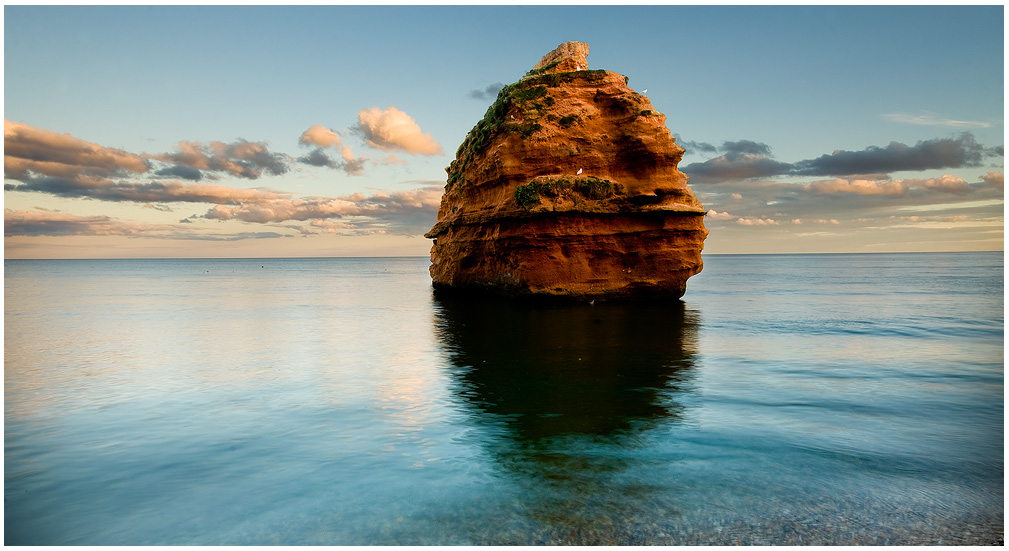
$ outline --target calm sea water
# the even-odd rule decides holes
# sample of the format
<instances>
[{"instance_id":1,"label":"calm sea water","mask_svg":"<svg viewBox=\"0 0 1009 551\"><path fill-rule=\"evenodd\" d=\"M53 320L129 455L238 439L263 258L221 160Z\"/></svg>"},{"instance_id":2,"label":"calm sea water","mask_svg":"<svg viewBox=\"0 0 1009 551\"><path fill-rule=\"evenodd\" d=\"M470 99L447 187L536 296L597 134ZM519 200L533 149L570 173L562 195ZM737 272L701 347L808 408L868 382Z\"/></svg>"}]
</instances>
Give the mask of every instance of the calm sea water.
<instances>
[{"instance_id":1,"label":"calm sea water","mask_svg":"<svg viewBox=\"0 0 1009 551\"><path fill-rule=\"evenodd\" d=\"M449 300L432 295L426 259L146 260L4 261L5 544L65 545L252 544L950 544L999 542L1004 526L1003 253L959 254L710 256L680 303L534 306L487 300Z\"/></svg>"}]
</instances>

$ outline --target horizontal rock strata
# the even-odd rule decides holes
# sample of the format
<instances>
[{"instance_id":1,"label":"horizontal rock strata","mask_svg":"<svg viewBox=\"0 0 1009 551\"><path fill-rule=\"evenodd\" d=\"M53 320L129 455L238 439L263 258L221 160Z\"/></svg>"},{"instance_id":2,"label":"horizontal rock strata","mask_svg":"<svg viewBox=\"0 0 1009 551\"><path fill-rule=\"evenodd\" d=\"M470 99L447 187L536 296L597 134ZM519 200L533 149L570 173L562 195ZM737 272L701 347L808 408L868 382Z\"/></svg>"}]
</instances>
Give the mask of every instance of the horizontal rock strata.
<instances>
[{"instance_id":1,"label":"horizontal rock strata","mask_svg":"<svg viewBox=\"0 0 1009 551\"><path fill-rule=\"evenodd\" d=\"M610 71L585 69L588 44L564 43L519 81L503 88L483 119L470 131L449 167L446 189L435 225L426 236L433 239L431 275L437 290L482 290L501 294L590 298L682 296L687 279L702 270L701 252L707 232L703 224L704 210L687 184L687 176L676 168L683 154L665 126L665 116L655 110L647 98L629 88L626 77Z\"/></svg>"}]
</instances>

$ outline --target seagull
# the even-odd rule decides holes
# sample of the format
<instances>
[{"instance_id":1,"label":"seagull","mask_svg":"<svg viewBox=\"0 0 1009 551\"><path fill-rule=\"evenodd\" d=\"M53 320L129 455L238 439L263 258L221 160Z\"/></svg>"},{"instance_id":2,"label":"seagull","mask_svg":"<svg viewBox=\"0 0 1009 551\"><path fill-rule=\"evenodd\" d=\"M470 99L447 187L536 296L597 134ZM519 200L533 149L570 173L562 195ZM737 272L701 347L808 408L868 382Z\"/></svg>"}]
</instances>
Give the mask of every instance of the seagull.
<instances>
[{"instance_id":1,"label":"seagull","mask_svg":"<svg viewBox=\"0 0 1009 551\"><path fill-rule=\"evenodd\" d=\"M644 94L648 92L648 89L644 89L642 92L642 94Z\"/></svg>"},{"instance_id":2,"label":"seagull","mask_svg":"<svg viewBox=\"0 0 1009 551\"><path fill-rule=\"evenodd\" d=\"M577 174L581 174L583 170L584 169L580 168L579 169L576 174L577 176Z\"/></svg>"}]
</instances>

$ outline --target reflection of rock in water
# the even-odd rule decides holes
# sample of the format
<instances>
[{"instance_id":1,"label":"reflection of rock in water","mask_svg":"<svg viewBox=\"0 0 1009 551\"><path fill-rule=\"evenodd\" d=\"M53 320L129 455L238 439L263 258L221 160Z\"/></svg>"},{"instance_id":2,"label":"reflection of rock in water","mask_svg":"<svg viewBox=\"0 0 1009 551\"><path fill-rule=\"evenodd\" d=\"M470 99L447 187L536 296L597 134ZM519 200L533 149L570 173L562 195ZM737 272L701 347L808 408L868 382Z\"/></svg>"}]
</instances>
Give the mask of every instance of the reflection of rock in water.
<instances>
[{"instance_id":1,"label":"reflection of rock in water","mask_svg":"<svg viewBox=\"0 0 1009 551\"><path fill-rule=\"evenodd\" d=\"M472 300L440 298L440 337L454 370L458 396L470 409L480 414L480 421L507 426L510 437L527 446L547 438L577 434L619 438L621 434L647 428L661 421L675 421L680 409L675 400L691 371L696 314L686 312L681 301L657 305L600 303L594 306L583 304L536 306L504 301Z\"/></svg>"},{"instance_id":2,"label":"reflection of rock in water","mask_svg":"<svg viewBox=\"0 0 1009 551\"><path fill-rule=\"evenodd\" d=\"M438 336L450 363L455 397L473 425L473 437L518 486L520 507L534 524L523 529L529 539L504 539L512 543L595 544L631 542L626 530L663 509L668 518L668 488L654 496L653 470L642 466L655 458L643 458L636 452L648 431L680 420L683 410L679 400L690 389L697 314L685 310L681 302L655 304L623 303L533 305L504 301L438 297Z\"/></svg>"},{"instance_id":3,"label":"reflection of rock in water","mask_svg":"<svg viewBox=\"0 0 1009 551\"><path fill-rule=\"evenodd\" d=\"M451 365L454 393L474 428L472 436L520 487L527 511L548 527L602 526L620 510L647 508L650 482L635 453L649 430L678 421L684 409L677 399L689 391L696 326L696 313L685 311L682 303L532 305L503 301L440 297L438 301L438 335Z\"/></svg>"}]
</instances>

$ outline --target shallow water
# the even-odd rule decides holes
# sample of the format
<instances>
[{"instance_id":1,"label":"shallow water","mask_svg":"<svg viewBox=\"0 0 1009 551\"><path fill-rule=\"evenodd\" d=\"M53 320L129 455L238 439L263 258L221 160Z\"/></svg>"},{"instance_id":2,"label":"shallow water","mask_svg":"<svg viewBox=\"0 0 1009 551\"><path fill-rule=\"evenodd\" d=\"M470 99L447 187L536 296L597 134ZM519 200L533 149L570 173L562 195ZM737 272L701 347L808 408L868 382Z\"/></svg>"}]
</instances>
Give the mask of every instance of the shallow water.
<instances>
[{"instance_id":1,"label":"shallow water","mask_svg":"<svg viewBox=\"0 0 1009 551\"><path fill-rule=\"evenodd\" d=\"M5 543L61 545L368 544L983 544L1003 537L1003 253L953 254L707 256L703 273L691 279L682 303L526 306L502 301L433 297L425 258L377 259L5 261Z\"/></svg>"}]
</instances>

